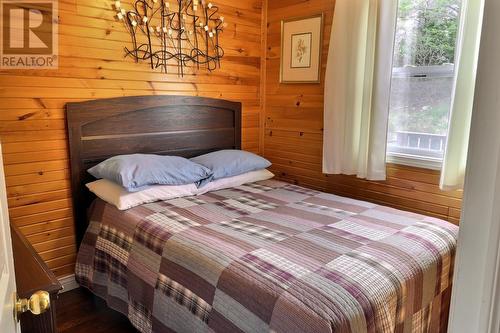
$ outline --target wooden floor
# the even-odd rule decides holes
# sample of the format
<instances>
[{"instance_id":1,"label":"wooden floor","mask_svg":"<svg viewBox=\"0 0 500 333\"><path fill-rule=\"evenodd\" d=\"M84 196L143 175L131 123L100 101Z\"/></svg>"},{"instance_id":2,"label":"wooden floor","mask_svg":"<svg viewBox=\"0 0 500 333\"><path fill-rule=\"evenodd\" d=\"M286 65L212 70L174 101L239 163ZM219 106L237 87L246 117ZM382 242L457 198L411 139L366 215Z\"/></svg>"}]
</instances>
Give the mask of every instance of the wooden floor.
<instances>
[{"instance_id":1,"label":"wooden floor","mask_svg":"<svg viewBox=\"0 0 500 333\"><path fill-rule=\"evenodd\" d=\"M108 308L104 301L94 296L89 292L83 289L77 289L61 294L57 303L57 327L59 333L138 333L131 325L126 317Z\"/></svg>"}]
</instances>

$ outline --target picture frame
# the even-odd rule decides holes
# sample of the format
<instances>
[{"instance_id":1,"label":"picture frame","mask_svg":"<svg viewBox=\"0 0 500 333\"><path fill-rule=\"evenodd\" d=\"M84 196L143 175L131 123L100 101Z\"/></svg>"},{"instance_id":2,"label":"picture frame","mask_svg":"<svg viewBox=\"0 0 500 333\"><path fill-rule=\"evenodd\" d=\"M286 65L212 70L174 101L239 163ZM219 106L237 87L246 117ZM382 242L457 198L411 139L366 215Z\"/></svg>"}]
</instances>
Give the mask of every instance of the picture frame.
<instances>
[{"instance_id":1,"label":"picture frame","mask_svg":"<svg viewBox=\"0 0 500 333\"><path fill-rule=\"evenodd\" d=\"M286 19L281 21L281 48L280 71L280 83L320 83L323 40L323 27L324 15L322 13L311 16Z\"/></svg>"}]
</instances>

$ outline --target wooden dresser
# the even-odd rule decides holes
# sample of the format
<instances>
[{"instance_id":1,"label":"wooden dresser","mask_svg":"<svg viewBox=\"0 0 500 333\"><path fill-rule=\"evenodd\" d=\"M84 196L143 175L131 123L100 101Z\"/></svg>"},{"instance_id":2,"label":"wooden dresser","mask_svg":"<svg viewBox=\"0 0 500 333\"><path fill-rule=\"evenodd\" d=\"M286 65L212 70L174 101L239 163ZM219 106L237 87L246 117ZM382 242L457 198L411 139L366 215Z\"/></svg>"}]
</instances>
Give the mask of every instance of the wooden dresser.
<instances>
[{"instance_id":1,"label":"wooden dresser","mask_svg":"<svg viewBox=\"0 0 500 333\"><path fill-rule=\"evenodd\" d=\"M47 291L50 295L50 308L45 312L39 315L34 315L29 311L20 315L21 329L23 333L56 333L56 305L58 294L62 289L62 287L58 280L22 234L16 227L11 225L11 233L16 279L18 298L29 298L36 292L40 290Z\"/></svg>"}]
</instances>

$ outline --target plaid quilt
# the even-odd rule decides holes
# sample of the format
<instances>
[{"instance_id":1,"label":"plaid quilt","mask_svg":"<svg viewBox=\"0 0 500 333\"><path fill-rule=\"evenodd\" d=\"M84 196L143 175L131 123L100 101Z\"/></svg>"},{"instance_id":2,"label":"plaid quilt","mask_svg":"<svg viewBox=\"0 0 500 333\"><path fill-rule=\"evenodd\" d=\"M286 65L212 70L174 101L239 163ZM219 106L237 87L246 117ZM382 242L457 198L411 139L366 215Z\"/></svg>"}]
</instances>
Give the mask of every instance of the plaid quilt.
<instances>
[{"instance_id":1,"label":"plaid quilt","mask_svg":"<svg viewBox=\"0 0 500 333\"><path fill-rule=\"evenodd\" d=\"M109 306L125 314L140 332L370 332L434 332L445 331L458 227L441 220L316 191L285 183L269 180L197 196L147 204L122 212L98 199L94 204L89 227L79 250L75 273L79 283L107 301Z\"/></svg>"}]
</instances>

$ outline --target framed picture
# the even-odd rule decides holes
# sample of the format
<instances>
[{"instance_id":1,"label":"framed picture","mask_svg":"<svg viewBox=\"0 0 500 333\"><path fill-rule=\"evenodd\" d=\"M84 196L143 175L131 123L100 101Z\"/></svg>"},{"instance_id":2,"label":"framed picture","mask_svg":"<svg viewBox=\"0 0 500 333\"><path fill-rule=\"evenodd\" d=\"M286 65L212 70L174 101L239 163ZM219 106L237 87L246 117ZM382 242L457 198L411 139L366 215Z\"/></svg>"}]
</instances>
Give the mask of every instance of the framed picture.
<instances>
[{"instance_id":1,"label":"framed picture","mask_svg":"<svg viewBox=\"0 0 500 333\"><path fill-rule=\"evenodd\" d=\"M320 83L321 58L322 52L323 14L319 14L311 17L289 19L281 21L281 60L280 83Z\"/></svg>"}]
</instances>

